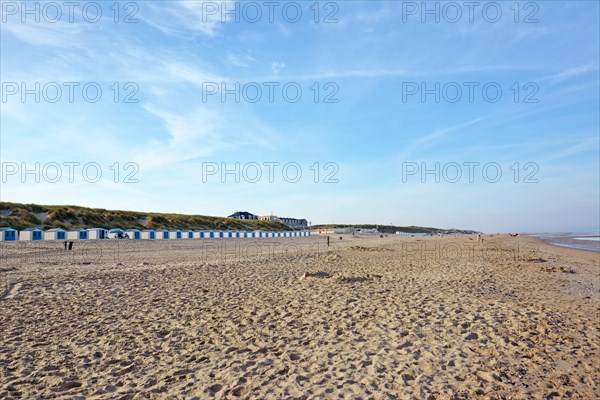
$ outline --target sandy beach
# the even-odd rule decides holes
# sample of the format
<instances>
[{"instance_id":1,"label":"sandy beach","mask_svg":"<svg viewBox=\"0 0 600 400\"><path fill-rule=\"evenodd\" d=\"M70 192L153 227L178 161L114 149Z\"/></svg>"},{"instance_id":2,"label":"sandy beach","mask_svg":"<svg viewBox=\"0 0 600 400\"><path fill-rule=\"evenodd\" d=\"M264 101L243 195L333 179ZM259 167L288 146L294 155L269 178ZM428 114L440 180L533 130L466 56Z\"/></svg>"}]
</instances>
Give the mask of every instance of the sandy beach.
<instances>
[{"instance_id":1,"label":"sandy beach","mask_svg":"<svg viewBox=\"0 0 600 400\"><path fill-rule=\"evenodd\" d=\"M73 252L64 252L61 243L2 244L0 271L0 398L195 399L330 399L595 399L600 395L600 257L599 253L550 246L535 238L485 235L481 244L472 236L442 237L381 237L344 235L332 237L332 245L327 248L324 237L260 239L77 242Z\"/></svg>"}]
</instances>

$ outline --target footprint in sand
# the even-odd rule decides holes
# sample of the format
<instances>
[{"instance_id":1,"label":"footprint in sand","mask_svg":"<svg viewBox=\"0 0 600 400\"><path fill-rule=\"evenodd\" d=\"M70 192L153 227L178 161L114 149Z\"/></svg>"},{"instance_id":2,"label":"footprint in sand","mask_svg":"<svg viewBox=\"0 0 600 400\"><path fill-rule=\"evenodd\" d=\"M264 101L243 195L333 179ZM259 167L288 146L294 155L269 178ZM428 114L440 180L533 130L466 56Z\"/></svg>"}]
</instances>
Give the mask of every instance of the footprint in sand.
<instances>
[{"instance_id":1,"label":"footprint in sand","mask_svg":"<svg viewBox=\"0 0 600 400\"><path fill-rule=\"evenodd\" d=\"M17 295L19 290L22 286L22 283L17 283L9 286L9 288L0 296L0 300L6 300L11 298Z\"/></svg>"}]
</instances>

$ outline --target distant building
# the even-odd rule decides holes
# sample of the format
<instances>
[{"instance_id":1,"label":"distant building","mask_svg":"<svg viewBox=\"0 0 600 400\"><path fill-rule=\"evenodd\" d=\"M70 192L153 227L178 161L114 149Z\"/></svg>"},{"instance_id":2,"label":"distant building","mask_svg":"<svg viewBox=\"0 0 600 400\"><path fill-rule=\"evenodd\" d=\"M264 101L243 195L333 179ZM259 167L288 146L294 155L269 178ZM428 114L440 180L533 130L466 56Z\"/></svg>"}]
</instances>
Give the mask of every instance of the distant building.
<instances>
[{"instance_id":1,"label":"distant building","mask_svg":"<svg viewBox=\"0 0 600 400\"><path fill-rule=\"evenodd\" d=\"M307 228L308 224L307 220L305 219L301 219L285 217L280 217L279 220L284 224L289 227L293 229L303 229Z\"/></svg>"},{"instance_id":2,"label":"distant building","mask_svg":"<svg viewBox=\"0 0 600 400\"><path fill-rule=\"evenodd\" d=\"M272 215L267 215L265 216L260 216L259 219L269 221L276 222L280 222L293 229L304 229L308 227L308 221L305 219L301 219L285 217L279 217Z\"/></svg>"},{"instance_id":3,"label":"distant building","mask_svg":"<svg viewBox=\"0 0 600 400\"><path fill-rule=\"evenodd\" d=\"M255 215L251 213L244 211L238 211L233 214L227 217L230 218L245 220L259 220L258 216Z\"/></svg>"},{"instance_id":4,"label":"distant building","mask_svg":"<svg viewBox=\"0 0 600 400\"><path fill-rule=\"evenodd\" d=\"M259 220L271 221L276 222L280 222L280 220L277 216L271 215L267 215L265 216L259 216Z\"/></svg>"}]
</instances>

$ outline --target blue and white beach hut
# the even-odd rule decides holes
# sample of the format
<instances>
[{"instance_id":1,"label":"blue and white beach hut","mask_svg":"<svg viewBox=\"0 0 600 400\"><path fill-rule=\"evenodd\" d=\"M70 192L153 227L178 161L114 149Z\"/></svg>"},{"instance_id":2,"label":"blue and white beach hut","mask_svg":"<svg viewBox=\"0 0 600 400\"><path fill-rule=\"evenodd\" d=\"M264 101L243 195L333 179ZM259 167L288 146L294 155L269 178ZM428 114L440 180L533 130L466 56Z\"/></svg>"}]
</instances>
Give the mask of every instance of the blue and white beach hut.
<instances>
[{"instance_id":1,"label":"blue and white beach hut","mask_svg":"<svg viewBox=\"0 0 600 400\"><path fill-rule=\"evenodd\" d=\"M67 239L72 240L87 240L89 235L88 236L88 231L84 229L75 229L67 232Z\"/></svg>"},{"instance_id":2,"label":"blue and white beach hut","mask_svg":"<svg viewBox=\"0 0 600 400\"><path fill-rule=\"evenodd\" d=\"M39 241L43 239L43 232L41 229L37 228L28 228L19 232L19 241Z\"/></svg>"},{"instance_id":3,"label":"blue and white beach hut","mask_svg":"<svg viewBox=\"0 0 600 400\"><path fill-rule=\"evenodd\" d=\"M0 241L16 241L18 238L18 233L15 229L11 228L0 228Z\"/></svg>"},{"instance_id":4,"label":"blue and white beach hut","mask_svg":"<svg viewBox=\"0 0 600 400\"><path fill-rule=\"evenodd\" d=\"M67 231L61 228L55 228L44 231L43 240L66 240L67 235Z\"/></svg>"},{"instance_id":5,"label":"blue and white beach hut","mask_svg":"<svg viewBox=\"0 0 600 400\"><path fill-rule=\"evenodd\" d=\"M125 231L130 239L140 240L141 238L141 231L137 229L129 229Z\"/></svg>"},{"instance_id":6,"label":"blue and white beach hut","mask_svg":"<svg viewBox=\"0 0 600 400\"><path fill-rule=\"evenodd\" d=\"M169 231L164 229L159 229L157 230L156 231L156 239L161 240L169 239Z\"/></svg>"},{"instance_id":7,"label":"blue and white beach hut","mask_svg":"<svg viewBox=\"0 0 600 400\"><path fill-rule=\"evenodd\" d=\"M182 230L181 233L183 239L191 239L195 236L193 236L193 231L191 230Z\"/></svg>"},{"instance_id":8,"label":"blue and white beach hut","mask_svg":"<svg viewBox=\"0 0 600 400\"><path fill-rule=\"evenodd\" d=\"M177 229L173 230L170 230L169 233L169 239L182 239L182 231Z\"/></svg>"},{"instance_id":9,"label":"blue and white beach hut","mask_svg":"<svg viewBox=\"0 0 600 400\"><path fill-rule=\"evenodd\" d=\"M156 232L154 230L148 229L146 229L141 231L141 239L146 240L155 240L156 236Z\"/></svg>"},{"instance_id":10,"label":"blue and white beach hut","mask_svg":"<svg viewBox=\"0 0 600 400\"><path fill-rule=\"evenodd\" d=\"M88 234L88 239L108 239L108 230L104 228L89 228L88 230L87 228Z\"/></svg>"}]
</instances>

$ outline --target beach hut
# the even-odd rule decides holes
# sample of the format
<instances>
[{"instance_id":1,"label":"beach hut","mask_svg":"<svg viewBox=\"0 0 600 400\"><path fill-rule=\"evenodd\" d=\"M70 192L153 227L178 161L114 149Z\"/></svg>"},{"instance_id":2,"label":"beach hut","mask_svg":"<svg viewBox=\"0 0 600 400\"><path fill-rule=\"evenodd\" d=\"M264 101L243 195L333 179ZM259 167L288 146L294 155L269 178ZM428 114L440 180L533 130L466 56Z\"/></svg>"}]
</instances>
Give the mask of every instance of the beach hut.
<instances>
[{"instance_id":1,"label":"beach hut","mask_svg":"<svg viewBox=\"0 0 600 400\"><path fill-rule=\"evenodd\" d=\"M154 230L146 229L140 232L141 239L148 240L155 240L156 236L156 232Z\"/></svg>"},{"instance_id":2,"label":"beach hut","mask_svg":"<svg viewBox=\"0 0 600 400\"><path fill-rule=\"evenodd\" d=\"M175 229L177 230L171 230L170 229L168 238L171 239L182 239L182 232L183 231Z\"/></svg>"},{"instance_id":3,"label":"beach hut","mask_svg":"<svg viewBox=\"0 0 600 400\"><path fill-rule=\"evenodd\" d=\"M194 230L193 232L192 230L192 237L196 239L202 238L202 231L198 230Z\"/></svg>"},{"instance_id":4,"label":"beach hut","mask_svg":"<svg viewBox=\"0 0 600 400\"><path fill-rule=\"evenodd\" d=\"M233 238L234 236L234 232L229 230L224 232L224 237L227 238Z\"/></svg>"},{"instance_id":5,"label":"beach hut","mask_svg":"<svg viewBox=\"0 0 600 400\"><path fill-rule=\"evenodd\" d=\"M37 228L28 228L19 232L19 240L22 241L37 241L42 240L43 236L43 232L41 229Z\"/></svg>"},{"instance_id":6,"label":"beach hut","mask_svg":"<svg viewBox=\"0 0 600 400\"><path fill-rule=\"evenodd\" d=\"M181 230L182 238L186 239L190 239L194 238L192 230Z\"/></svg>"},{"instance_id":7,"label":"beach hut","mask_svg":"<svg viewBox=\"0 0 600 400\"><path fill-rule=\"evenodd\" d=\"M91 228L87 229L88 233L88 239L107 239L108 237L108 230L104 228Z\"/></svg>"},{"instance_id":8,"label":"beach hut","mask_svg":"<svg viewBox=\"0 0 600 400\"><path fill-rule=\"evenodd\" d=\"M252 236L252 233L247 231L243 231L245 232L242 232L242 237L244 238L248 238Z\"/></svg>"},{"instance_id":9,"label":"beach hut","mask_svg":"<svg viewBox=\"0 0 600 400\"><path fill-rule=\"evenodd\" d=\"M67 236L67 231L63 229L59 228L54 228L48 230L44 232L43 239L44 240L66 240Z\"/></svg>"},{"instance_id":10,"label":"beach hut","mask_svg":"<svg viewBox=\"0 0 600 400\"><path fill-rule=\"evenodd\" d=\"M157 230L156 231L156 239L161 240L169 239L169 231L164 229L159 229Z\"/></svg>"},{"instance_id":11,"label":"beach hut","mask_svg":"<svg viewBox=\"0 0 600 400\"><path fill-rule=\"evenodd\" d=\"M218 231L214 231L214 237L217 238L224 238L225 233L224 231L216 230Z\"/></svg>"},{"instance_id":12,"label":"beach hut","mask_svg":"<svg viewBox=\"0 0 600 400\"><path fill-rule=\"evenodd\" d=\"M130 239L140 240L141 238L141 231L137 229L127 229L126 232Z\"/></svg>"},{"instance_id":13,"label":"beach hut","mask_svg":"<svg viewBox=\"0 0 600 400\"><path fill-rule=\"evenodd\" d=\"M16 241L18 238L18 233L15 229L9 228L0 228L0 241Z\"/></svg>"},{"instance_id":14,"label":"beach hut","mask_svg":"<svg viewBox=\"0 0 600 400\"><path fill-rule=\"evenodd\" d=\"M124 236L125 232L123 229L117 228L113 228L108 231L108 238L113 239L122 239Z\"/></svg>"},{"instance_id":15,"label":"beach hut","mask_svg":"<svg viewBox=\"0 0 600 400\"><path fill-rule=\"evenodd\" d=\"M215 238L215 232L213 231L205 231L204 233L204 237L207 238Z\"/></svg>"},{"instance_id":16,"label":"beach hut","mask_svg":"<svg viewBox=\"0 0 600 400\"><path fill-rule=\"evenodd\" d=\"M76 230L71 230L67 232L67 239L72 240L87 240L88 238L88 231L84 229L74 229Z\"/></svg>"}]
</instances>

